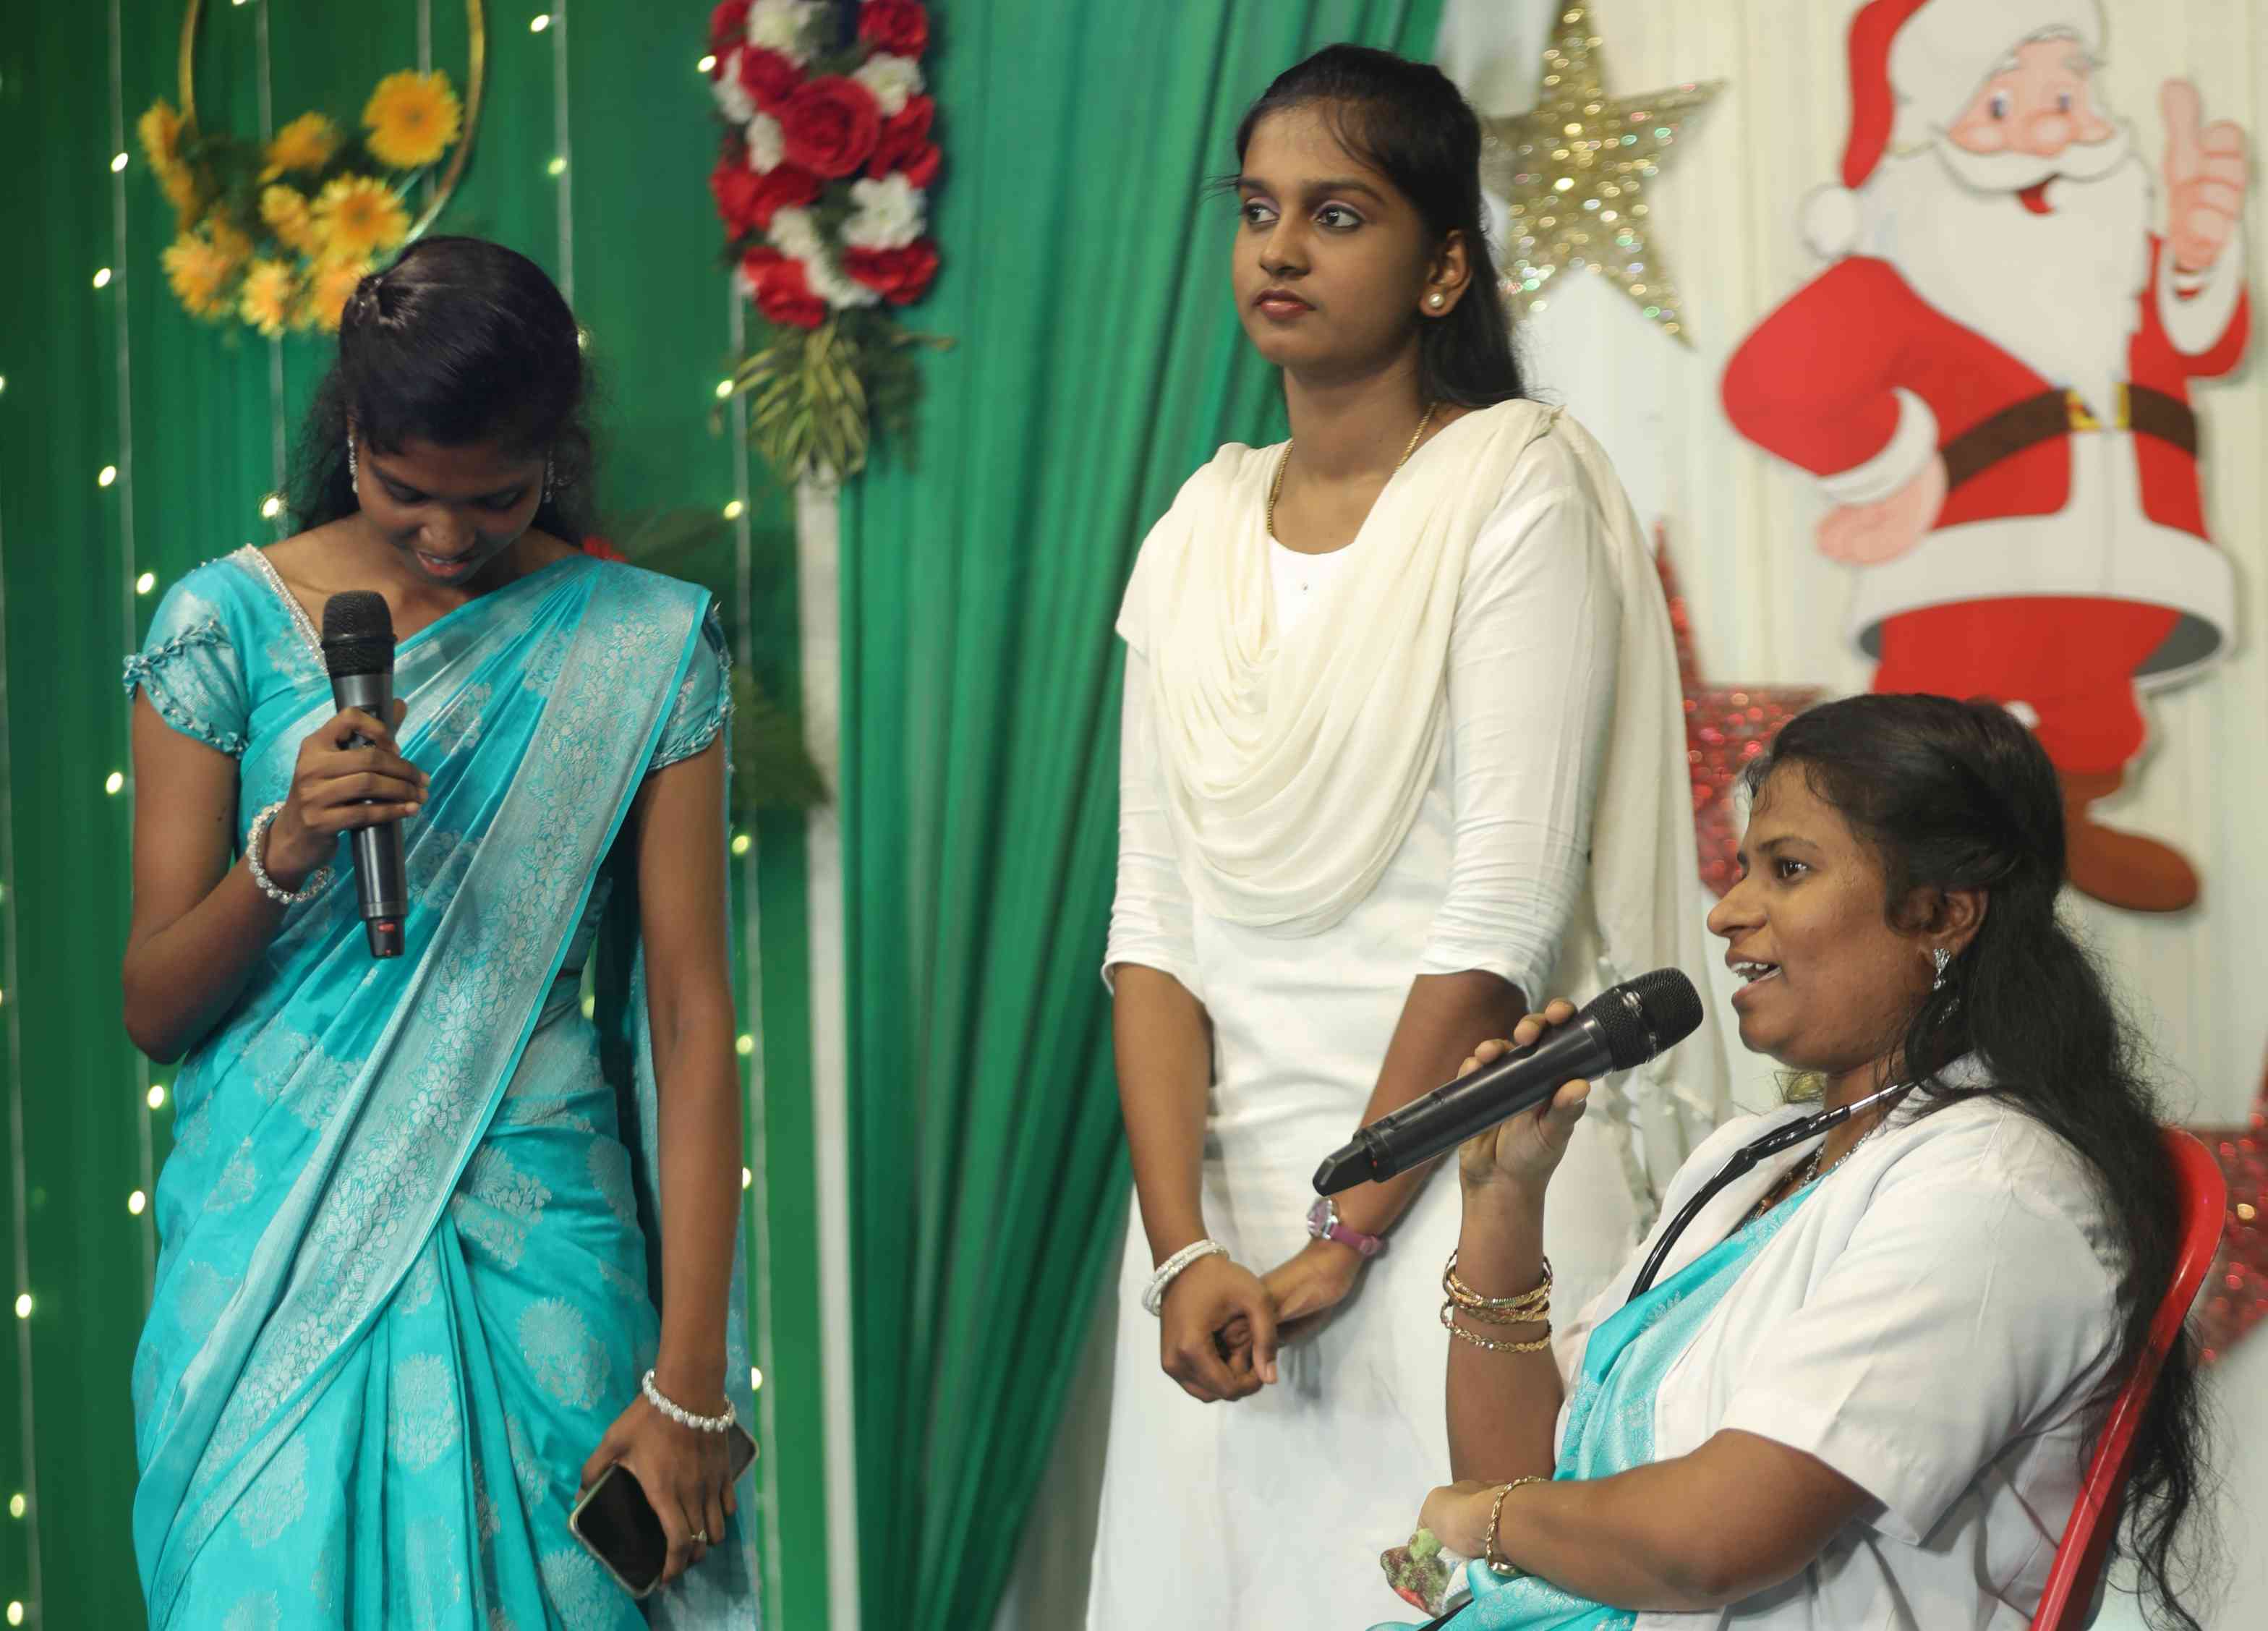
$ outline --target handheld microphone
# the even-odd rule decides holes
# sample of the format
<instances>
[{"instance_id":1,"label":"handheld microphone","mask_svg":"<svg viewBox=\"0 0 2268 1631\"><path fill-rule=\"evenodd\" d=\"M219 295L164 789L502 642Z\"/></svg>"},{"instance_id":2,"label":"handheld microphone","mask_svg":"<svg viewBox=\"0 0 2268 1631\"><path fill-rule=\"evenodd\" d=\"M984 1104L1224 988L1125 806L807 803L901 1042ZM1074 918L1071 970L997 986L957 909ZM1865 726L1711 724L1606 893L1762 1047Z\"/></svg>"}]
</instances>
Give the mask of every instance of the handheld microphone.
<instances>
[{"instance_id":1,"label":"handheld microphone","mask_svg":"<svg viewBox=\"0 0 2268 1631\"><path fill-rule=\"evenodd\" d=\"M1324 1161L1313 1179L1317 1193L1329 1195L1363 1182L1384 1180L1451 1150L1475 1134L1543 1103L1569 1081L1639 1066L1694 1032L1704 1015L1700 999L1690 978L1675 968L1649 972L1600 993L1569 1023L1551 1029L1537 1041L1430 1092L1358 1131L1354 1138Z\"/></svg>"},{"instance_id":2,"label":"handheld microphone","mask_svg":"<svg viewBox=\"0 0 2268 1631\"><path fill-rule=\"evenodd\" d=\"M382 721L391 721L395 643L387 604L380 594L367 591L349 591L331 595L324 608L322 647L337 707L358 709ZM357 829L351 837L361 909L371 955L378 959L401 956L407 892L401 837L398 819Z\"/></svg>"}]
</instances>

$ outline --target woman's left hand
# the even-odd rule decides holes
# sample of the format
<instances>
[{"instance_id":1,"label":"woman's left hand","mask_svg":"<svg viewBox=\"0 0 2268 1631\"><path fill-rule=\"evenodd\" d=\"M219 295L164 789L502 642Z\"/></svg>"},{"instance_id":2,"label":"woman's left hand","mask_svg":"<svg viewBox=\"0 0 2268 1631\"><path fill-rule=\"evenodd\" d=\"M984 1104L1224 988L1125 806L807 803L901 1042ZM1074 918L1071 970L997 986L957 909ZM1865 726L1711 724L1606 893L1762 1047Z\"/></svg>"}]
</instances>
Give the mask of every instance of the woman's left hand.
<instances>
[{"instance_id":1,"label":"woman's left hand","mask_svg":"<svg viewBox=\"0 0 2268 1631\"><path fill-rule=\"evenodd\" d=\"M1354 1251L1334 1242L1313 1240L1300 1252L1261 1277L1263 1288L1276 1306L1279 1344L1299 1341L1318 1327L1319 1318L1351 1294L1363 1262ZM1231 1352L1250 1342L1249 1326L1241 1315L1219 1332L1221 1344Z\"/></svg>"},{"instance_id":2,"label":"woman's left hand","mask_svg":"<svg viewBox=\"0 0 2268 1631\"><path fill-rule=\"evenodd\" d=\"M1468 1480L1435 1488L1426 1498L1420 1511L1419 1527L1432 1531L1444 1547L1469 1558L1482 1558L1486 1544L1491 1509L1502 1483Z\"/></svg>"},{"instance_id":3,"label":"woman's left hand","mask_svg":"<svg viewBox=\"0 0 2268 1631\"><path fill-rule=\"evenodd\" d=\"M1293 1340L1315 1327L1310 1321L1340 1303L1352 1290L1364 1262L1351 1249L1333 1241L1312 1240L1298 1254L1263 1276L1263 1284L1276 1303L1280 1339Z\"/></svg>"},{"instance_id":4,"label":"woman's left hand","mask_svg":"<svg viewBox=\"0 0 2268 1631\"><path fill-rule=\"evenodd\" d=\"M587 1491L611 1465L621 1464L636 1478L661 1523L668 1541L668 1554L660 1583L667 1584L702 1560L711 1545L721 1543L736 1504L730 1480L730 1435L683 1427L663 1415L641 1395L618 1416L578 1475L578 1491Z\"/></svg>"}]
</instances>

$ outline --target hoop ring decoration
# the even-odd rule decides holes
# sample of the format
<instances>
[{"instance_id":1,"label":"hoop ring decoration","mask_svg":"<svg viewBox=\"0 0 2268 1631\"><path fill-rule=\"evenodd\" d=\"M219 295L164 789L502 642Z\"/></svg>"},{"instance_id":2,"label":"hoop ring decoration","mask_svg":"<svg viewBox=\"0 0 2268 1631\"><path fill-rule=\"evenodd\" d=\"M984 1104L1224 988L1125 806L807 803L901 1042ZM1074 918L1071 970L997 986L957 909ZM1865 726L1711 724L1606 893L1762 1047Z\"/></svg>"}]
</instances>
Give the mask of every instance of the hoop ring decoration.
<instances>
[{"instance_id":1,"label":"hoop ring decoration","mask_svg":"<svg viewBox=\"0 0 2268 1631\"><path fill-rule=\"evenodd\" d=\"M404 246L417 240L429 229L446 205L465 171L474 143L482 106L485 61L485 24L482 0L465 0L468 29L468 59L463 129L449 162L423 211L414 220L402 241ZM195 85L195 42L202 12L202 0L188 0L180 42L178 72L183 129L193 131L196 126Z\"/></svg>"}]
</instances>

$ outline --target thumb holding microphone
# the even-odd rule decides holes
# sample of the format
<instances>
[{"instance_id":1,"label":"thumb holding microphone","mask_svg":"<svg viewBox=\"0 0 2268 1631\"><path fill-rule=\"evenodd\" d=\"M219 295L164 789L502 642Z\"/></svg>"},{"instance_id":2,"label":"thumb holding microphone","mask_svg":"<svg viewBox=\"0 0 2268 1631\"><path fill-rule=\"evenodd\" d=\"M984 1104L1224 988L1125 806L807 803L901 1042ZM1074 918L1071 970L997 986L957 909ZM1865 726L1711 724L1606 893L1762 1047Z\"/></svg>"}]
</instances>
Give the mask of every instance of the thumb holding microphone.
<instances>
[{"instance_id":1,"label":"thumb holding microphone","mask_svg":"<svg viewBox=\"0 0 2268 1631\"><path fill-rule=\"evenodd\" d=\"M1571 1079L1540 1103L1473 1135L1459 1146L1459 1175L1467 1194L1503 1184L1541 1195L1566 1152L1573 1133L1586 1111L1592 1083L1586 1078ZM1508 1039L1484 1041L1459 1067L1458 1077L1466 1077L1517 1049L1532 1046L1550 1030L1565 1024L1578 1015L1574 1004L1565 999L1554 999L1539 1013L1525 1015Z\"/></svg>"}]
</instances>

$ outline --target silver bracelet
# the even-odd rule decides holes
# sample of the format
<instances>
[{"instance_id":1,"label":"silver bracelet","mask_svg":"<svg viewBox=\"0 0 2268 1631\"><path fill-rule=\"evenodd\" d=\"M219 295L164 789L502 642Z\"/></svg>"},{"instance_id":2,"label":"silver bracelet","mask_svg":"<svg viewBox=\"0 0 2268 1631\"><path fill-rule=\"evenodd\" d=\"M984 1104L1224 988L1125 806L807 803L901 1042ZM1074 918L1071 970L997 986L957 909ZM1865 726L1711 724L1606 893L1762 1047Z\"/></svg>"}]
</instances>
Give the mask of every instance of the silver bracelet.
<instances>
[{"instance_id":1,"label":"silver bracelet","mask_svg":"<svg viewBox=\"0 0 2268 1631\"><path fill-rule=\"evenodd\" d=\"M1160 1266L1142 1295L1142 1304L1145 1311L1155 1317L1161 1317L1163 1301L1171 1284L1184 1270L1201 1258L1212 1255L1227 1255L1227 1247L1208 1237L1200 1239L1178 1251Z\"/></svg>"},{"instance_id":2,"label":"silver bracelet","mask_svg":"<svg viewBox=\"0 0 2268 1631\"><path fill-rule=\"evenodd\" d=\"M328 864L317 869L296 893L286 891L271 881L263 863L264 840L274 819L285 805L281 800L261 809L251 825L245 851L251 874L259 889L272 901L287 907L313 901L329 886L334 874Z\"/></svg>"},{"instance_id":3,"label":"silver bracelet","mask_svg":"<svg viewBox=\"0 0 2268 1631\"><path fill-rule=\"evenodd\" d=\"M719 1434L730 1431L737 1423L736 1413L730 1399L726 1399L725 1413L721 1416L703 1417L687 1411L663 1394L657 1386L655 1370L649 1369L642 1379L641 1391L647 1402L662 1413L680 1425L703 1433Z\"/></svg>"}]
</instances>

